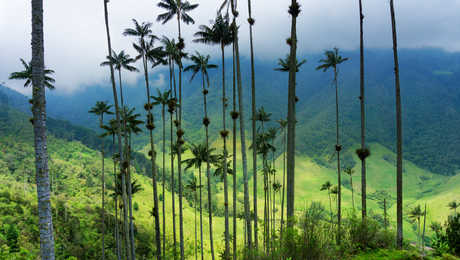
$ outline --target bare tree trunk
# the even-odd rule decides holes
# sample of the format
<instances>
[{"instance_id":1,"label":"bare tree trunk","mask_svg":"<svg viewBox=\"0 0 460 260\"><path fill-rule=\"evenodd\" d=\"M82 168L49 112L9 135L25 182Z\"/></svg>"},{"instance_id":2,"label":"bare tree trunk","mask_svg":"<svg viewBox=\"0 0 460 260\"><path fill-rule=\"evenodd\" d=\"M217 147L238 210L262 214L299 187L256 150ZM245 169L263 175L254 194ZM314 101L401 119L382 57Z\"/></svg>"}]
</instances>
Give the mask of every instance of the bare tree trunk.
<instances>
[{"instance_id":1,"label":"bare tree trunk","mask_svg":"<svg viewBox=\"0 0 460 260\"><path fill-rule=\"evenodd\" d=\"M233 122L232 136L233 156L233 200L232 198L233 204L233 259L236 260L237 258L237 199L237 180L236 176L237 170L237 162L236 164L237 157L236 152L237 154L237 149L236 145L237 139L237 124L236 119L237 114L236 101L236 67L235 52L234 45L232 45L232 52L233 56L232 58L233 80L233 110L234 116L232 116Z\"/></svg>"},{"instance_id":2,"label":"bare tree trunk","mask_svg":"<svg viewBox=\"0 0 460 260\"><path fill-rule=\"evenodd\" d=\"M280 240L281 244L283 240L284 217L284 207L286 184L285 179L286 181L286 144L287 134L286 129L287 128L283 127L283 179L282 190L281 209L281 216L280 227L281 225L280 232Z\"/></svg>"},{"instance_id":3,"label":"bare tree trunk","mask_svg":"<svg viewBox=\"0 0 460 260\"><path fill-rule=\"evenodd\" d=\"M32 0L32 59L31 63L32 71L33 99L32 111L33 115L34 144L35 152L36 181L37 185L38 212L39 218L40 248L40 255L43 260L54 260L55 258L52 213L50 198L50 185L48 163L46 125L46 106L44 64L44 46L43 23L43 0Z\"/></svg>"},{"instance_id":4,"label":"bare tree trunk","mask_svg":"<svg viewBox=\"0 0 460 260\"><path fill-rule=\"evenodd\" d=\"M162 172L162 202L162 210L163 232L162 236L163 240L162 243L162 247L163 259L165 259L166 245L166 241L165 230L166 226L165 217L166 213L165 208L165 185L166 181L165 170L165 158L166 146L165 142L166 138L166 126L165 119L166 121L165 114L165 106L163 103L162 108L162 121L163 125L162 134L163 139L162 148L162 167L163 165Z\"/></svg>"},{"instance_id":5,"label":"bare tree trunk","mask_svg":"<svg viewBox=\"0 0 460 260\"><path fill-rule=\"evenodd\" d=\"M222 109L223 131L224 135L222 135L223 141L223 157L224 155L223 164L224 190L224 211L225 233L225 259L227 259L230 253L229 236L229 230L228 207L228 193L227 164L227 141L226 118L226 104L227 106L226 98L225 75L225 58L224 51L225 47L223 43L221 44L222 64Z\"/></svg>"},{"instance_id":6,"label":"bare tree trunk","mask_svg":"<svg viewBox=\"0 0 460 260\"><path fill-rule=\"evenodd\" d=\"M101 180L102 184L102 193L101 197L102 201L102 243L101 247L102 251L102 260L105 260L105 174L104 161L105 163L104 156L104 142L102 139L101 146L102 168ZM103 124L103 114L101 114L100 119L100 127L102 130Z\"/></svg>"},{"instance_id":7,"label":"bare tree trunk","mask_svg":"<svg viewBox=\"0 0 460 260\"><path fill-rule=\"evenodd\" d=\"M288 125L287 148L287 213L288 227L293 227L294 221L294 208L295 166L295 131L296 119L295 115L296 91L296 53L297 47L296 24L297 17L300 12L300 6L296 0L291 0L291 5L289 11L292 17L291 28L290 47L289 74L288 104Z\"/></svg>"},{"instance_id":8,"label":"bare tree trunk","mask_svg":"<svg viewBox=\"0 0 460 260\"><path fill-rule=\"evenodd\" d=\"M204 251L203 244L203 225L202 202L202 178L201 165L199 168L199 184L200 200L199 204L200 208L200 243L201 259L203 260L204 258L204 254L203 249Z\"/></svg>"},{"instance_id":9,"label":"bare tree trunk","mask_svg":"<svg viewBox=\"0 0 460 260\"><path fill-rule=\"evenodd\" d=\"M120 131L121 127L120 113L119 109L117 92L115 83L114 72L113 64L111 62L110 67L111 80L114 99L115 110L116 118L116 125L118 141L118 150L120 158L120 171L122 182L122 195L123 205L125 205L123 212L124 212L124 218L125 228L127 231L128 227L127 218L126 205L128 205L127 201L126 188L126 169L124 166L124 161L125 163L122 145L122 140ZM105 21L107 38L108 46L108 54L110 57L112 48L111 47L110 33L109 29L108 16L107 4L108 0L103 0L104 2ZM129 245L128 237L125 236L125 241L127 248Z\"/></svg>"},{"instance_id":10,"label":"bare tree trunk","mask_svg":"<svg viewBox=\"0 0 460 260\"><path fill-rule=\"evenodd\" d=\"M176 223L175 202L175 191L174 168L174 148L173 150L174 144L174 138L173 131L174 127L173 122L173 115L174 111L170 111L170 149L171 171L171 192L172 204L173 226L173 255L175 260L176 258L177 248L176 227ZM175 76L174 69L174 65L170 57L169 61L170 77L170 90L174 95L174 99L175 97L177 101L176 86ZM173 86L171 82L174 82L174 92L173 91ZM177 118L177 113L176 116Z\"/></svg>"},{"instance_id":11,"label":"bare tree trunk","mask_svg":"<svg viewBox=\"0 0 460 260\"><path fill-rule=\"evenodd\" d=\"M365 107L364 76L364 50L363 27L363 23L364 17L362 9L362 0L359 0L360 24L360 95L359 100L360 98L361 118L361 152L363 152L365 148ZM362 213L362 219L364 220L367 214L366 197L366 168L365 157L361 158L361 181L362 189L361 187Z\"/></svg>"},{"instance_id":12,"label":"bare tree trunk","mask_svg":"<svg viewBox=\"0 0 460 260\"><path fill-rule=\"evenodd\" d=\"M397 42L397 34L396 29L395 14L393 0L390 0L390 9L392 28L393 43L394 63L395 80L396 104L396 119L397 141L397 247L402 250L403 242L403 192L402 159L402 119L400 90L399 69L398 53Z\"/></svg>"},{"instance_id":13,"label":"bare tree trunk","mask_svg":"<svg viewBox=\"0 0 460 260\"><path fill-rule=\"evenodd\" d=\"M245 223L247 234L247 243L248 248L252 248L252 242L251 221L249 199L248 175L247 166L246 142L244 112L243 97L241 71L239 51L238 34L238 29L235 29L234 34L234 43L236 63L237 88L238 94L238 101L240 132L241 149L243 170L244 188L244 199ZM236 24L236 16L237 12L236 7L233 0L231 0L232 9L233 17L233 24Z\"/></svg>"},{"instance_id":14,"label":"bare tree trunk","mask_svg":"<svg viewBox=\"0 0 460 260\"><path fill-rule=\"evenodd\" d=\"M341 147L339 137L339 108L338 91L338 87L337 70L335 66L334 68L334 80L335 84L336 104L336 143L337 161L338 183L338 200L337 198L338 207L337 205L338 211L337 217L338 223L337 244L339 244L340 246L341 240L341 174L340 157L340 153Z\"/></svg>"},{"instance_id":15,"label":"bare tree trunk","mask_svg":"<svg viewBox=\"0 0 460 260\"><path fill-rule=\"evenodd\" d=\"M422 255L426 254L425 253L425 235L426 219L426 204L425 202L424 215L423 230L422 235L422 239L421 243L422 249Z\"/></svg>"},{"instance_id":16,"label":"bare tree trunk","mask_svg":"<svg viewBox=\"0 0 460 260\"><path fill-rule=\"evenodd\" d=\"M252 120L252 139L254 144L257 136L256 129L256 117L255 119L256 111L256 103L255 80L254 52L253 43L253 29L254 19L252 18L251 5L251 0L248 0L249 22L250 42L251 64L251 98ZM254 236L255 250L258 251L258 231L257 200L257 150L253 148L253 193L254 199L253 197L254 211Z\"/></svg>"}]
</instances>

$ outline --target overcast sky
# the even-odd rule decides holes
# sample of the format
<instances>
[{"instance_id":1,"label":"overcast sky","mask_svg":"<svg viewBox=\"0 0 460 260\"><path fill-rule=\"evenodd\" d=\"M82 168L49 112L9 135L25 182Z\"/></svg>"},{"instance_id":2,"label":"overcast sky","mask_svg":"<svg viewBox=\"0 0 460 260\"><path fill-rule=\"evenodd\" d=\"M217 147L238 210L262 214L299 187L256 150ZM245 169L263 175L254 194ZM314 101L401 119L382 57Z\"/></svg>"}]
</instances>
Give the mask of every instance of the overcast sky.
<instances>
[{"instance_id":1,"label":"overcast sky","mask_svg":"<svg viewBox=\"0 0 460 260\"><path fill-rule=\"evenodd\" d=\"M45 32L45 60L46 66L55 70L57 92L64 94L74 93L79 89L107 82L107 69L98 66L107 54L106 39L104 23L103 0L44 0ZM411 48L434 47L452 51L460 51L460 20L458 16L460 9L460 0L395 0L399 42L400 48ZM298 20L299 53L308 53L320 51L336 46L342 49L356 49L359 45L359 25L358 0L300 0L302 12ZM30 39L31 31L30 16L30 0L0 0L0 82L24 93L30 93L23 89L21 82L7 81L9 73L22 69L19 58L29 60L31 56ZM288 50L284 40L289 36L290 20L287 10L290 0L253 0L253 15L256 21L254 28L254 38L256 50L256 58L264 60L277 58L285 55ZM154 21L161 10L156 7L157 0L111 0L109 6L112 46L116 51L124 49L133 56L134 52L131 46L132 39L121 35L124 29L132 26L132 17L140 21ZM389 13L389 0L363 0L365 19L365 47L380 48L391 48L391 31ZM200 24L207 24L213 18L221 1L211 0L192 0L192 3L200 3L199 7L190 13L196 21L195 25L182 25L187 51L196 50L216 56L220 48L198 45L191 42L192 36ZM247 55L249 42L247 16L247 1L240 1L240 42L243 55ZM164 25L154 23L153 32L159 36L177 37L177 24L175 19ZM133 83L140 74L125 73L128 81ZM155 84L162 84L163 78L159 75Z\"/></svg>"}]
</instances>

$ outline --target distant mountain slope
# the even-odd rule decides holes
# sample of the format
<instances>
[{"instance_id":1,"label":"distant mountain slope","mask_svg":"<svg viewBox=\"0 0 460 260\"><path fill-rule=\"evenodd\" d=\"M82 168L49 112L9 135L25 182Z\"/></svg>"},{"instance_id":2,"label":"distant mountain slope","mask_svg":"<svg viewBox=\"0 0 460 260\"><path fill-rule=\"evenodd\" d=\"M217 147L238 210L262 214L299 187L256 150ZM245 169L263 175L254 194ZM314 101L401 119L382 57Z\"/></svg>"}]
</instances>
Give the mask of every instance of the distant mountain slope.
<instances>
[{"instance_id":1,"label":"distant mountain slope","mask_svg":"<svg viewBox=\"0 0 460 260\"><path fill-rule=\"evenodd\" d=\"M400 55L403 121L404 157L420 166L433 172L445 175L454 175L460 169L460 137L457 130L460 123L460 53L449 53L433 49L422 49L418 50L401 50ZM335 96L331 85L332 73L314 70L321 58L321 54L305 54L300 56L309 60L298 73L297 94L299 101L297 105L297 149L300 154L306 154L320 164L327 165L333 150L335 132ZM368 142L379 143L390 149L395 148L395 119L393 63L391 50L367 50L366 55L366 121ZM360 116L359 97L359 53L354 51L342 53L351 59L340 67L339 80L342 130L344 147L349 147L359 142ZM96 129L96 120L86 112L97 100L112 100L110 87L89 87L71 96L60 96L54 93L48 93L49 115ZM287 86L287 74L272 70L277 66L275 60L267 61L256 62L257 107L263 105L266 110L273 113L272 121L286 116ZM192 141L202 141L201 127L202 107L201 83L198 79L189 84L189 74L185 74L183 87L184 93L184 111L186 138ZM214 69L211 73L211 89L208 97L211 114L211 133L215 139L221 126L220 105L220 72ZM144 93L144 86L140 80L137 86L125 87L126 99L143 113ZM248 60L243 60L244 103L246 110L246 117L249 121L250 98L249 87L250 78ZM227 91L231 94L231 66L227 66ZM141 136L134 143L138 149L147 142L146 136ZM350 162L355 155L351 150L344 158ZM157 78L159 73L166 75L165 69L151 76ZM161 120L158 109L156 119ZM167 80L164 87L169 86Z\"/></svg>"}]
</instances>

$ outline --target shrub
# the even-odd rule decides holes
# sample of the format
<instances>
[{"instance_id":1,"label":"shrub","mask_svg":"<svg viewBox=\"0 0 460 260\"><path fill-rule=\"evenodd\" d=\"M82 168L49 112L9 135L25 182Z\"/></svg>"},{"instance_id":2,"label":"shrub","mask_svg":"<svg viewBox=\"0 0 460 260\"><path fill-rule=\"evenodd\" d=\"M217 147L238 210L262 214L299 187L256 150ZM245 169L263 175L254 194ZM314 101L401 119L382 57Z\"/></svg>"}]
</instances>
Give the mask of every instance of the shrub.
<instances>
[{"instance_id":1,"label":"shrub","mask_svg":"<svg viewBox=\"0 0 460 260\"><path fill-rule=\"evenodd\" d=\"M459 256L460 256L460 216L456 214L457 215L451 216L449 216L446 226L446 230L447 242L453 253Z\"/></svg>"}]
</instances>

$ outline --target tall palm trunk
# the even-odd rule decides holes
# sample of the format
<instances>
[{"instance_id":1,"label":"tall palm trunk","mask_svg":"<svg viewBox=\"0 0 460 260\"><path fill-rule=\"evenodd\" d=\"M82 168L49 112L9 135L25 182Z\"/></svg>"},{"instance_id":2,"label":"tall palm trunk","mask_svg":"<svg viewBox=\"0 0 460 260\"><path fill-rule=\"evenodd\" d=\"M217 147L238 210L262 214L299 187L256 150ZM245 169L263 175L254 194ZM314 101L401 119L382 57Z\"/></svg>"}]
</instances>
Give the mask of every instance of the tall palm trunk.
<instances>
[{"instance_id":1,"label":"tall palm trunk","mask_svg":"<svg viewBox=\"0 0 460 260\"><path fill-rule=\"evenodd\" d=\"M166 214L165 207L165 185L166 181L165 170L165 158L166 146L165 142L166 138L166 125L165 110L165 106L163 103L162 108L162 137L163 141L162 146L162 199L162 216L163 226L162 247L163 259L165 259L165 255L166 247L165 248L166 238L165 231L166 225L165 218Z\"/></svg>"},{"instance_id":2,"label":"tall palm trunk","mask_svg":"<svg viewBox=\"0 0 460 260\"><path fill-rule=\"evenodd\" d=\"M337 207L338 211L337 215L338 227L337 240L337 244L341 244L341 177L340 156L340 152L341 148L339 136L339 108L338 91L338 87L337 70L335 66L334 69L334 80L335 84L336 106L336 142L337 162L338 184L338 190Z\"/></svg>"},{"instance_id":3,"label":"tall palm trunk","mask_svg":"<svg viewBox=\"0 0 460 260\"><path fill-rule=\"evenodd\" d=\"M121 106L123 110L124 104L124 98L122 88L121 70L121 67L118 71L119 79L120 95Z\"/></svg>"},{"instance_id":4,"label":"tall palm trunk","mask_svg":"<svg viewBox=\"0 0 460 260\"><path fill-rule=\"evenodd\" d=\"M254 20L252 17L251 0L248 0L249 23L250 45L251 67L251 99L252 121L252 139L254 144L257 135L256 130L256 121L255 117L256 113L256 103L255 80L254 52L253 39L253 28ZM257 207L257 153L256 149L253 149L253 193L254 215L254 234L255 250L258 251L258 227L257 222L258 224Z\"/></svg>"},{"instance_id":5,"label":"tall palm trunk","mask_svg":"<svg viewBox=\"0 0 460 260\"><path fill-rule=\"evenodd\" d=\"M354 195L353 180L352 175L350 175L350 181L352 196L352 203L353 211L355 210L354 199Z\"/></svg>"},{"instance_id":6,"label":"tall palm trunk","mask_svg":"<svg viewBox=\"0 0 460 260\"><path fill-rule=\"evenodd\" d=\"M236 70L235 52L234 45L232 45L232 59L233 81L232 83L233 87L233 113L232 117L233 121L232 138L233 138L232 142L233 150L233 199L232 197L233 205L233 259L236 260L237 255L237 199L236 201L237 193L237 177L236 179L237 167L236 161L237 159L237 149L236 145L237 139L236 135L237 127L236 122L238 113L236 111Z\"/></svg>"},{"instance_id":7,"label":"tall palm trunk","mask_svg":"<svg viewBox=\"0 0 460 260\"><path fill-rule=\"evenodd\" d=\"M182 179L181 156L182 144L183 143L179 142L178 149L178 156L177 154L178 162L178 173L179 195L179 213L180 235L180 249L181 259L183 260L185 256L184 255L184 245L183 222L183 210L182 203L183 196ZM180 54L179 56L179 113L179 121L178 130L182 132L182 68L182 64ZM178 29L178 36L179 44L181 41L180 16L180 12L177 13ZM182 137L178 136L178 142L180 138Z\"/></svg>"},{"instance_id":8,"label":"tall palm trunk","mask_svg":"<svg viewBox=\"0 0 460 260\"><path fill-rule=\"evenodd\" d=\"M104 161L105 163L104 156L104 143L102 140L101 144L102 170L101 178L102 184L102 193L101 197L102 201L102 248L102 259L105 260L105 174ZM100 128L104 127L103 126L103 114L101 114L100 119Z\"/></svg>"},{"instance_id":9,"label":"tall palm trunk","mask_svg":"<svg viewBox=\"0 0 460 260\"><path fill-rule=\"evenodd\" d=\"M195 189L194 194L194 235L195 241L194 245L195 253L195 260L199 259L198 258L197 249L197 218L196 213L197 209L197 194Z\"/></svg>"},{"instance_id":10,"label":"tall palm trunk","mask_svg":"<svg viewBox=\"0 0 460 260\"><path fill-rule=\"evenodd\" d=\"M173 255L175 260L176 258L177 248L176 225L175 201L175 190L174 167L174 138L173 131L174 127L173 122L173 115L174 111L170 111L170 149L171 171L171 191L172 203L173 225ZM169 61L170 73L170 88L172 92L172 88L174 85L174 98L178 99L177 98L176 89L176 85L174 69L174 65L171 59L170 57ZM172 87L171 82L174 82L173 86ZM177 117L177 112L176 114L176 119Z\"/></svg>"},{"instance_id":11,"label":"tall palm trunk","mask_svg":"<svg viewBox=\"0 0 460 260\"><path fill-rule=\"evenodd\" d=\"M239 52L238 33L238 29L234 25L234 43L236 63L237 90L238 92L238 102L240 133L241 150L243 171L244 187L244 206L245 224L247 236L247 244L248 248L252 248L252 242L251 221L249 199L248 175L247 166L246 142L244 112L243 99L240 59ZM235 8L234 0L231 0L232 9L233 17L233 24L236 25L236 21L237 11Z\"/></svg>"},{"instance_id":12,"label":"tall palm trunk","mask_svg":"<svg viewBox=\"0 0 460 260\"><path fill-rule=\"evenodd\" d=\"M201 259L203 260L204 258L204 254L203 249L204 251L203 244L203 225L202 202L202 176L201 165L199 168L199 193L200 199L199 203L200 211L200 247Z\"/></svg>"},{"instance_id":13,"label":"tall palm trunk","mask_svg":"<svg viewBox=\"0 0 460 260\"><path fill-rule=\"evenodd\" d=\"M114 201L115 207L115 235L116 245L117 259L120 260L121 260L121 251L119 237L118 217L118 197L115 193ZM117 177L116 172L116 162L114 157L113 159L113 174L115 186L116 186ZM114 154L113 148L115 145L115 135L112 135L112 153Z\"/></svg>"},{"instance_id":14,"label":"tall palm trunk","mask_svg":"<svg viewBox=\"0 0 460 260\"><path fill-rule=\"evenodd\" d=\"M124 157L123 153L121 133L120 134L121 127L120 113L119 109L117 92L115 83L114 70L112 62L109 67L110 67L111 80L114 99L115 110L116 118L116 127L118 142L118 150L120 157L120 171L122 183L122 199L124 205L128 205L127 201L126 188L126 181L125 177L126 169L123 165L125 161L124 162ZM108 0L103 0L104 2L105 22L107 38L108 48L108 54L110 57L112 48L111 45L110 33L108 19L108 15L107 4ZM124 207L124 216L125 230L128 230L128 226L126 207ZM127 248L129 245L128 236L125 236L125 241Z\"/></svg>"},{"instance_id":15,"label":"tall palm trunk","mask_svg":"<svg viewBox=\"0 0 460 260\"><path fill-rule=\"evenodd\" d=\"M226 118L226 98L225 75L225 55L224 51L225 47L223 43L221 44L222 64L222 110L223 130L222 134L223 140L223 153L224 157L223 162L224 191L224 205L225 237L225 259L227 259L229 255L230 251L229 240L229 231L228 208L228 197L227 162L227 146L226 139L227 141Z\"/></svg>"},{"instance_id":16,"label":"tall palm trunk","mask_svg":"<svg viewBox=\"0 0 460 260\"><path fill-rule=\"evenodd\" d=\"M300 12L300 6L296 0L291 0L291 4L289 12L292 17L291 27L290 48L289 73L288 105L288 125L287 148L287 213L288 227L293 227L294 208L295 164L295 129L296 119L295 115L296 87L296 51L297 47L296 24L297 17Z\"/></svg>"},{"instance_id":17,"label":"tall palm trunk","mask_svg":"<svg viewBox=\"0 0 460 260\"><path fill-rule=\"evenodd\" d=\"M52 212L50 198L50 185L48 163L46 125L46 105L44 69L44 51L43 28L43 0L32 0L32 60L31 64L32 70L33 100L32 112L33 116L34 143L37 190L39 223L40 241L40 254L42 259L47 260L55 260Z\"/></svg>"},{"instance_id":18,"label":"tall palm trunk","mask_svg":"<svg viewBox=\"0 0 460 260\"><path fill-rule=\"evenodd\" d=\"M363 27L363 23L364 17L362 9L362 0L359 0L360 24L360 96L361 118L361 151L364 151L365 147L365 102L364 81L364 50ZM364 220L367 214L366 197L366 169L365 156L361 160L361 183L362 189L361 187L362 213L362 219Z\"/></svg>"},{"instance_id":19,"label":"tall palm trunk","mask_svg":"<svg viewBox=\"0 0 460 260\"><path fill-rule=\"evenodd\" d=\"M328 188L328 193L330 208L331 227L332 227L333 223L333 217L332 202L330 188Z\"/></svg>"},{"instance_id":20,"label":"tall palm trunk","mask_svg":"<svg viewBox=\"0 0 460 260\"><path fill-rule=\"evenodd\" d=\"M402 159L402 133L401 102L400 91L399 68L396 27L394 5L393 0L390 0L390 7L392 30L393 42L394 64L395 81L396 115L397 146L397 247L402 250L403 240L403 192Z\"/></svg>"},{"instance_id":21,"label":"tall palm trunk","mask_svg":"<svg viewBox=\"0 0 460 260\"><path fill-rule=\"evenodd\" d=\"M280 231L280 240L282 243L283 239L284 217L284 207L286 183L285 184L286 176L286 145L287 133L285 127L283 129L283 175L282 193L281 206L281 217L280 226L281 224Z\"/></svg>"},{"instance_id":22,"label":"tall palm trunk","mask_svg":"<svg viewBox=\"0 0 460 260\"><path fill-rule=\"evenodd\" d=\"M157 259L161 259L161 237L160 228L158 198L157 186L157 182L156 178L157 176L156 157L156 153L154 144L153 133L153 128L149 128L150 145L151 157L151 166L152 180L153 192L154 208L153 210L155 222L156 249ZM150 119L146 122L153 124L154 120L151 111L151 105L148 75L148 65L144 54L143 56L143 60L145 81L146 87L147 102L149 109L147 118Z\"/></svg>"}]
</instances>

